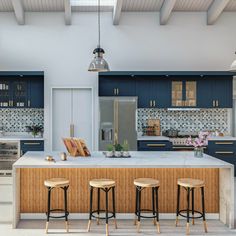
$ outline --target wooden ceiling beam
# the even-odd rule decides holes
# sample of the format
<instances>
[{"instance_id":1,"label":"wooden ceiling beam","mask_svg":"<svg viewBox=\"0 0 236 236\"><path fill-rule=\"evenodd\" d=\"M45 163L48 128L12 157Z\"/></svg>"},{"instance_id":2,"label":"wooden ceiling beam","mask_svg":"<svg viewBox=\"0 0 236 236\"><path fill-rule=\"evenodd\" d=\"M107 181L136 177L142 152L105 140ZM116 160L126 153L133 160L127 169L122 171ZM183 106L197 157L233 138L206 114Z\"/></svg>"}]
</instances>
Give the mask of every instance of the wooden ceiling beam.
<instances>
[{"instance_id":1,"label":"wooden ceiling beam","mask_svg":"<svg viewBox=\"0 0 236 236\"><path fill-rule=\"evenodd\" d=\"M113 11L113 25L118 25L120 20L122 7L123 3L123 0L115 0Z\"/></svg>"},{"instance_id":2,"label":"wooden ceiling beam","mask_svg":"<svg viewBox=\"0 0 236 236\"><path fill-rule=\"evenodd\" d=\"M168 21L171 15L171 14L176 2L176 0L164 0L163 4L160 10L160 24L163 25L167 24Z\"/></svg>"},{"instance_id":3,"label":"wooden ceiling beam","mask_svg":"<svg viewBox=\"0 0 236 236\"><path fill-rule=\"evenodd\" d=\"M209 25L213 25L217 20L220 16L225 8L229 2L231 0L214 0L210 6L207 12L207 24Z\"/></svg>"},{"instance_id":4,"label":"wooden ceiling beam","mask_svg":"<svg viewBox=\"0 0 236 236\"><path fill-rule=\"evenodd\" d=\"M22 2L21 0L11 0L12 2L12 3L14 10L15 16L18 24L20 25L24 25L25 23L25 14Z\"/></svg>"},{"instance_id":5,"label":"wooden ceiling beam","mask_svg":"<svg viewBox=\"0 0 236 236\"><path fill-rule=\"evenodd\" d=\"M65 24L67 25L71 25L72 21L72 13L70 0L64 0L65 12Z\"/></svg>"}]
</instances>

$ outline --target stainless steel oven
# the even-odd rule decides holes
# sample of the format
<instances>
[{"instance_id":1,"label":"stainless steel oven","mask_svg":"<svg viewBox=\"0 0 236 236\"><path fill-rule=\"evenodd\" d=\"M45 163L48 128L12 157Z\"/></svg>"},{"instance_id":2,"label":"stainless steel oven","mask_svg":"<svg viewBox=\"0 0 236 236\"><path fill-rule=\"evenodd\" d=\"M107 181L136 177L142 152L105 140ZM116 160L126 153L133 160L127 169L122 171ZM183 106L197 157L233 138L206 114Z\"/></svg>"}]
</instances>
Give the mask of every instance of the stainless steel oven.
<instances>
[{"instance_id":1,"label":"stainless steel oven","mask_svg":"<svg viewBox=\"0 0 236 236\"><path fill-rule=\"evenodd\" d=\"M8 177L12 176L12 167L14 163L20 156L20 145L19 141L0 141L0 177Z\"/></svg>"}]
</instances>

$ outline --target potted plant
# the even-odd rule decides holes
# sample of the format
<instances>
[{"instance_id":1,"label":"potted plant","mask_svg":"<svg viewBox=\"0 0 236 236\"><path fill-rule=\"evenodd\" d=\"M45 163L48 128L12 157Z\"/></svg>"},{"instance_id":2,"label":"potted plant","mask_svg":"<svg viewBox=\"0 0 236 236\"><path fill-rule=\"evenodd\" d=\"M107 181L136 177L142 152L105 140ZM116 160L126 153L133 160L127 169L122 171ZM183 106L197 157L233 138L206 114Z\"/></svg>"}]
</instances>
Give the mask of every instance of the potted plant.
<instances>
[{"instance_id":1,"label":"potted plant","mask_svg":"<svg viewBox=\"0 0 236 236\"><path fill-rule=\"evenodd\" d=\"M106 156L108 157L112 157L114 154L114 146L112 144L108 144L110 145L107 145L107 149Z\"/></svg>"},{"instance_id":2,"label":"potted plant","mask_svg":"<svg viewBox=\"0 0 236 236\"><path fill-rule=\"evenodd\" d=\"M130 156L129 149L129 145L127 140L124 140L123 149L123 156L128 157Z\"/></svg>"},{"instance_id":3,"label":"potted plant","mask_svg":"<svg viewBox=\"0 0 236 236\"><path fill-rule=\"evenodd\" d=\"M203 147L208 145L208 140L209 132L199 132L199 133L198 137L194 139L190 136L186 141L186 145L191 146L195 147L194 148L194 156L197 157L203 157Z\"/></svg>"},{"instance_id":4,"label":"potted plant","mask_svg":"<svg viewBox=\"0 0 236 236\"><path fill-rule=\"evenodd\" d=\"M119 157L123 154L121 153L123 149L122 145L120 145L119 143L114 145L115 151L115 156L117 157Z\"/></svg>"},{"instance_id":5,"label":"potted plant","mask_svg":"<svg viewBox=\"0 0 236 236\"><path fill-rule=\"evenodd\" d=\"M40 137L42 136L43 128L42 126L37 125L34 125L30 126L26 126L27 133L28 132L30 132L33 136L34 137Z\"/></svg>"}]
</instances>

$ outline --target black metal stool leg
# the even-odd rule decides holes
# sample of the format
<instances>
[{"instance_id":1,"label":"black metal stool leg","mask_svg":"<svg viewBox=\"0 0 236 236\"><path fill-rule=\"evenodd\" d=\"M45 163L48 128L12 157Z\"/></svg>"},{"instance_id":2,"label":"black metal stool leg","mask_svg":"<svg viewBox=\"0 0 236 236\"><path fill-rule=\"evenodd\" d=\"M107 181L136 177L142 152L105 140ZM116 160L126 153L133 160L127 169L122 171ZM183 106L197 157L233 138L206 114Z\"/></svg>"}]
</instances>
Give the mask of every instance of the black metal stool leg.
<instances>
[{"instance_id":1,"label":"black metal stool leg","mask_svg":"<svg viewBox=\"0 0 236 236\"><path fill-rule=\"evenodd\" d=\"M159 218L159 213L158 198L158 188L160 187L155 187L156 197L156 219L157 229L158 233L160 233L160 229Z\"/></svg>"},{"instance_id":2,"label":"black metal stool leg","mask_svg":"<svg viewBox=\"0 0 236 236\"><path fill-rule=\"evenodd\" d=\"M190 203L190 189L188 186L187 191L187 221L186 234L188 235L190 233L189 224L189 217Z\"/></svg>"},{"instance_id":3,"label":"black metal stool leg","mask_svg":"<svg viewBox=\"0 0 236 236\"><path fill-rule=\"evenodd\" d=\"M50 216L50 212L51 206L50 207L51 203L51 189L53 188L48 187L48 200L47 215L46 230L46 235L48 233L48 229Z\"/></svg>"},{"instance_id":4,"label":"black metal stool leg","mask_svg":"<svg viewBox=\"0 0 236 236\"><path fill-rule=\"evenodd\" d=\"M178 220L179 211L180 199L180 185L178 185L177 188L177 203L176 216L176 220L175 224L177 228Z\"/></svg>"},{"instance_id":5,"label":"black metal stool leg","mask_svg":"<svg viewBox=\"0 0 236 236\"><path fill-rule=\"evenodd\" d=\"M109 189L105 188L105 191L106 197L105 201L106 205L105 203L106 207L106 211L105 209L106 213L105 211L106 215L106 236L108 236L109 235L108 230L108 190Z\"/></svg>"},{"instance_id":6,"label":"black metal stool leg","mask_svg":"<svg viewBox=\"0 0 236 236\"><path fill-rule=\"evenodd\" d=\"M137 218L138 204L138 190L136 186L135 192L136 192L135 196L136 194L135 207L135 214L134 225L138 224L137 223Z\"/></svg>"},{"instance_id":7,"label":"black metal stool leg","mask_svg":"<svg viewBox=\"0 0 236 236\"><path fill-rule=\"evenodd\" d=\"M208 230L207 232L207 226L205 216L205 206L204 191L204 187L201 187L201 191L202 201L202 212L204 227L204 229L207 234Z\"/></svg>"},{"instance_id":8,"label":"black metal stool leg","mask_svg":"<svg viewBox=\"0 0 236 236\"><path fill-rule=\"evenodd\" d=\"M113 208L114 222L116 230L117 228L116 215L115 200L115 187L112 187L112 194Z\"/></svg>"},{"instance_id":9,"label":"black metal stool leg","mask_svg":"<svg viewBox=\"0 0 236 236\"><path fill-rule=\"evenodd\" d=\"M192 188L192 205L191 203L192 207L192 224L193 226L195 222L194 221L194 188Z\"/></svg>"},{"instance_id":10,"label":"black metal stool leg","mask_svg":"<svg viewBox=\"0 0 236 236\"><path fill-rule=\"evenodd\" d=\"M90 205L89 220L87 230L89 233L91 225L92 214L92 211L93 207L92 209L93 195L93 188L91 185L90 190Z\"/></svg>"},{"instance_id":11,"label":"black metal stool leg","mask_svg":"<svg viewBox=\"0 0 236 236\"><path fill-rule=\"evenodd\" d=\"M138 216L137 229L138 233L140 230L140 222L141 208L141 188L137 187L138 193L138 207L137 212Z\"/></svg>"},{"instance_id":12,"label":"black metal stool leg","mask_svg":"<svg viewBox=\"0 0 236 236\"><path fill-rule=\"evenodd\" d=\"M155 216L156 215L155 210L155 187L152 187L152 207L153 217L154 215L153 221L154 225L156 225L156 221Z\"/></svg>"},{"instance_id":13,"label":"black metal stool leg","mask_svg":"<svg viewBox=\"0 0 236 236\"><path fill-rule=\"evenodd\" d=\"M68 222L68 218L67 203L67 194L68 186L63 188L64 192L64 201L65 215L65 220L66 232L69 232Z\"/></svg>"},{"instance_id":14,"label":"black metal stool leg","mask_svg":"<svg viewBox=\"0 0 236 236\"><path fill-rule=\"evenodd\" d=\"M97 191L97 208L98 206L97 212L99 218L100 211L100 188L98 188ZM97 225L99 225L99 219L98 217L97 220Z\"/></svg>"}]
</instances>

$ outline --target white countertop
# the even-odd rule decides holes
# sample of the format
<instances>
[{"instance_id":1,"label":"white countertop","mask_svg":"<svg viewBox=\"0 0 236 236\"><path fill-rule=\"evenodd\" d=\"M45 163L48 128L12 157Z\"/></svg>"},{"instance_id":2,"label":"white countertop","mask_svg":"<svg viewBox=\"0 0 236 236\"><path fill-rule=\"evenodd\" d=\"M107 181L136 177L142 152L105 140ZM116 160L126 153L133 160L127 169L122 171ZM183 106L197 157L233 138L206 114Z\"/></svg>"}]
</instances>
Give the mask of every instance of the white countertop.
<instances>
[{"instance_id":1,"label":"white countertop","mask_svg":"<svg viewBox=\"0 0 236 236\"><path fill-rule=\"evenodd\" d=\"M45 139L41 137L39 138L35 137L35 138L30 135L24 135L20 136L22 135L17 136L19 135L14 135L10 136L6 135L7 136L0 136L0 141L19 141L23 140L21 141L26 140L34 140L36 141L43 140Z\"/></svg>"},{"instance_id":2,"label":"white countertop","mask_svg":"<svg viewBox=\"0 0 236 236\"><path fill-rule=\"evenodd\" d=\"M136 139L139 141L153 141L151 140L156 141L169 141L170 139L169 137L163 136L140 136Z\"/></svg>"},{"instance_id":3,"label":"white countertop","mask_svg":"<svg viewBox=\"0 0 236 236\"><path fill-rule=\"evenodd\" d=\"M139 141L170 141L170 138L165 136L140 136L136 139ZM225 141L223 140L228 141L226 140L231 141L229 140L233 141L236 141L236 137L230 136L212 136L207 139L210 141L215 141L220 140Z\"/></svg>"},{"instance_id":4,"label":"white countertop","mask_svg":"<svg viewBox=\"0 0 236 236\"><path fill-rule=\"evenodd\" d=\"M230 136L211 136L213 137L209 137L208 139L209 141L213 141L217 140L215 141L220 140L224 141L228 140L231 141L229 140L233 141L236 141L236 137Z\"/></svg>"},{"instance_id":5,"label":"white countertop","mask_svg":"<svg viewBox=\"0 0 236 236\"><path fill-rule=\"evenodd\" d=\"M13 166L14 170L16 168L232 168L233 170L233 165L215 158L208 155L204 154L203 158L195 158L193 152L176 152L172 151L158 152L147 152L139 151L137 152L130 152L132 157L130 158L107 158L100 152L93 152L91 157L68 157L68 161L61 161L59 156L59 152L47 153L49 152L27 152L24 156L17 160ZM56 161L55 163L46 161L45 158L49 154L53 156Z\"/></svg>"}]
</instances>

